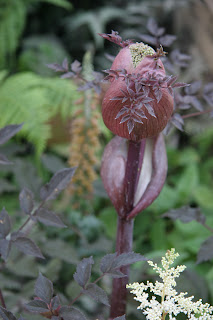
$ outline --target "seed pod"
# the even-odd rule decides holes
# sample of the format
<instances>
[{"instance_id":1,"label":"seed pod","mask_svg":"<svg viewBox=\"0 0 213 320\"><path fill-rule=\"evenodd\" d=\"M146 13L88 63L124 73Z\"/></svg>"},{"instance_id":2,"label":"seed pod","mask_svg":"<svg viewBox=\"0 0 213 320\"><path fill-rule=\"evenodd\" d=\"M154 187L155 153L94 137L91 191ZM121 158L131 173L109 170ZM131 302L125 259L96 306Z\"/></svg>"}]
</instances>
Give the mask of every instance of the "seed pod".
<instances>
[{"instance_id":1,"label":"seed pod","mask_svg":"<svg viewBox=\"0 0 213 320\"><path fill-rule=\"evenodd\" d=\"M167 83L165 80L165 71L161 60L153 58L154 50L150 47L144 44L136 43L122 49L115 59L110 70L118 75L110 78L111 84L104 97L102 104L102 114L105 125L115 134L128 140L139 141L145 138L150 138L156 136L165 128L173 112L173 98L167 87Z\"/></svg>"}]
</instances>

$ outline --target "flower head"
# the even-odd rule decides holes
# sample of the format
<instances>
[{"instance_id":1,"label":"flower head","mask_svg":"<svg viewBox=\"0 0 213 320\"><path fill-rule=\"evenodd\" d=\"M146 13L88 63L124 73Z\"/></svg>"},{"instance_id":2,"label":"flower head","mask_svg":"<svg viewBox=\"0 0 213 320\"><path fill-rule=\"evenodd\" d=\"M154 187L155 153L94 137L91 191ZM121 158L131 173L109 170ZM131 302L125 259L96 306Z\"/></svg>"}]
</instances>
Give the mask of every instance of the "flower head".
<instances>
[{"instance_id":1,"label":"flower head","mask_svg":"<svg viewBox=\"0 0 213 320\"><path fill-rule=\"evenodd\" d=\"M126 286L134 290L130 291L137 296L134 299L140 302L138 309L141 309L148 320L165 320L166 318L170 320L175 320L177 315L181 313L185 314L187 319L196 320L194 319L205 320L213 320L213 307L207 303L203 304L201 299L195 302L193 300L193 296L188 297L186 292L178 293L174 288L176 285L176 280L185 269L187 267L183 265L175 267L177 268L171 267L174 261L180 254L175 253L175 248L167 251L166 255L161 259L162 267L159 266L151 261L147 261L159 275L163 282L156 281L154 285L148 281L147 284L141 283L134 283ZM148 289L151 295L146 292Z\"/></svg>"}]
</instances>

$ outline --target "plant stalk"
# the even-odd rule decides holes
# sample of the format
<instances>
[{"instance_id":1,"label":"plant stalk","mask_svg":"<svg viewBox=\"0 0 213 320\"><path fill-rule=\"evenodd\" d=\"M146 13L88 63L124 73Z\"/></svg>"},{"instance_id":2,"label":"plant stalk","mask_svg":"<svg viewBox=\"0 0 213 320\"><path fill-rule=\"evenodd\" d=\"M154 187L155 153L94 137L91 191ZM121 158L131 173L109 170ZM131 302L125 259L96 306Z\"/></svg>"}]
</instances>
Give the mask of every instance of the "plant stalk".
<instances>
[{"instance_id":1,"label":"plant stalk","mask_svg":"<svg viewBox=\"0 0 213 320\"><path fill-rule=\"evenodd\" d=\"M127 253L132 251L133 234L133 229L134 219L127 220L128 215L131 211L133 209L134 197L137 186L142 165L144 152L145 148L145 144L146 140L145 139L139 142L129 141L129 145L128 152L126 168L124 183L125 187L125 197L126 201L125 206L125 215L120 216L118 215L117 233L116 242L116 251L118 255L123 253ZM111 304L110 319L113 319L117 317L125 314L126 309L127 291L126 286L129 281L129 266L120 267L120 271L126 275L126 277L114 279L113 282L113 286L111 298Z\"/></svg>"},{"instance_id":2,"label":"plant stalk","mask_svg":"<svg viewBox=\"0 0 213 320\"><path fill-rule=\"evenodd\" d=\"M5 302L1 289L0 290L0 300L2 307L6 309L6 305Z\"/></svg>"}]
</instances>

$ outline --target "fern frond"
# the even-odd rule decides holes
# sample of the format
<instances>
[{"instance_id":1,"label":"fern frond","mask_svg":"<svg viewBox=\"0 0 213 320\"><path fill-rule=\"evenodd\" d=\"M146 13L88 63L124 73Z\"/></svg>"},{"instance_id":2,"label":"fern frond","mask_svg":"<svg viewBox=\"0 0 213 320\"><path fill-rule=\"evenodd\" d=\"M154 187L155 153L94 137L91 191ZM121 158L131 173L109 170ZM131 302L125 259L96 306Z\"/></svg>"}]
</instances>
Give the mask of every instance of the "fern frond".
<instances>
[{"instance_id":1,"label":"fern frond","mask_svg":"<svg viewBox=\"0 0 213 320\"><path fill-rule=\"evenodd\" d=\"M24 126L19 135L24 136L35 145L38 156L43 151L46 145L47 141L51 136L51 127L48 122L54 115L58 113L65 117L70 116L75 108L74 101L79 98L80 93L76 91L76 86L71 81L51 78L43 78L35 74L28 72L24 73L20 73L10 77L1 83L0 88L0 127L10 124L24 122Z\"/></svg>"},{"instance_id":2,"label":"fern frond","mask_svg":"<svg viewBox=\"0 0 213 320\"><path fill-rule=\"evenodd\" d=\"M72 7L71 3L70 3L66 0L38 0L40 1L47 2L54 5L62 7L66 9L71 9Z\"/></svg>"},{"instance_id":3,"label":"fern frond","mask_svg":"<svg viewBox=\"0 0 213 320\"><path fill-rule=\"evenodd\" d=\"M5 65L6 58L12 54L16 50L20 36L21 36L25 24L26 14L26 7L22 0L8 0L3 2L4 4L2 5L0 13L0 67Z\"/></svg>"}]
</instances>

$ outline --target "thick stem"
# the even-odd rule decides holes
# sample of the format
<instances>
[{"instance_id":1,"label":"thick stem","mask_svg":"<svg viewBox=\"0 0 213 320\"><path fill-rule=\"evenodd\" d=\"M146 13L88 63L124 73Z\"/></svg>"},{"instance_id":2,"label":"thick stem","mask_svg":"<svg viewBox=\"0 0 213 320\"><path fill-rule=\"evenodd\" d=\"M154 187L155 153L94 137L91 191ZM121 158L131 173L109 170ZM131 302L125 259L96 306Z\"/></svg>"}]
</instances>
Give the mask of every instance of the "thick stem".
<instances>
[{"instance_id":1,"label":"thick stem","mask_svg":"<svg viewBox=\"0 0 213 320\"><path fill-rule=\"evenodd\" d=\"M125 314L126 308L126 303L127 293L126 284L128 283L129 267L128 265L127 267L123 267L119 270L126 275L126 277L115 279L113 281L113 288L111 298L111 307L110 318L112 319ZM133 219L129 221L118 216L117 234L116 245L116 252L119 254L132 251L133 228Z\"/></svg>"}]
</instances>

